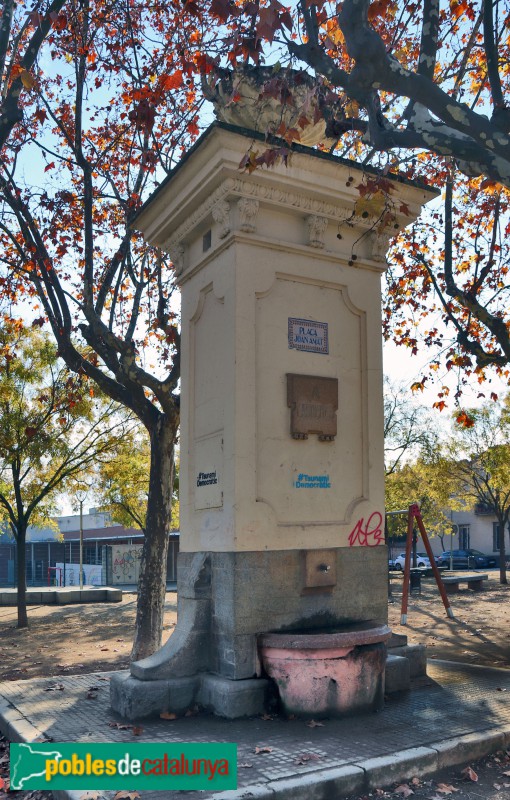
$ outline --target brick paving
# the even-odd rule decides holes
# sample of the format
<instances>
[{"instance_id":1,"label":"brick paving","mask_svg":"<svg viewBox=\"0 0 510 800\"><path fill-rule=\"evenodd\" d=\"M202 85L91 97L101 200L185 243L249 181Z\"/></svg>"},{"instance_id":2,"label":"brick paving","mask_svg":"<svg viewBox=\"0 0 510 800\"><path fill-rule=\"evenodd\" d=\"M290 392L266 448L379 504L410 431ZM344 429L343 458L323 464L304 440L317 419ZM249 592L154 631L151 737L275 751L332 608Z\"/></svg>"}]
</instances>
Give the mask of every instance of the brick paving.
<instances>
[{"instance_id":1,"label":"brick paving","mask_svg":"<svg viewBox=\"0 0 510 800\"><path fill-rule=\"evenodd\" d=\"M303 720L278 718L229 721L203 714L170 721L155 719L140 721L141 733L135 737L132 728L111 727L109 723L125 723L109 706L109 673L7 682L0 684L0 731L12 740L31 741L43 735L57 742L236 742L238 746L238 789L234 792L185 792L188 799L260 797L289 798L327 796L314 793L323 781L345 768L365 776L366 789L369 762L373 771L372 785L383 785L386 775L387 783L417 774L426 774L448 763L460 763L461 756L455 761L457 749L468 760L510 742L510 671L435 661L429 663L428 677L417 681L410 692L389 696L382 712L340 720L324 720L322 726L310 727ZM413 748L422 748L409 756L411 762L395 770L388 768ZM142 800L161 800L162 792L142 792ZM256 755L255 747L271 748L270 752ZM91 687L97 687L95 700L87 697ZM170 799L183 793L170 791L163 794ZM455 740L464 737L462 748Z\"/></svg>"}]
</instances>

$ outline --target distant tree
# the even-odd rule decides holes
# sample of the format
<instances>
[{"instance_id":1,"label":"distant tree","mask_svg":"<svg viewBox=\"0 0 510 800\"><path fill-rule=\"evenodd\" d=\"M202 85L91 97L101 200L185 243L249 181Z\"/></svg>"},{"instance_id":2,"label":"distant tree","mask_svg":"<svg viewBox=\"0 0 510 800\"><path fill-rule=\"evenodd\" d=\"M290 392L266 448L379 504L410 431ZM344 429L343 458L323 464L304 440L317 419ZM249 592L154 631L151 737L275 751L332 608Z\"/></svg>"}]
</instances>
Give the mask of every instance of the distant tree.
<instances>
[{"instance_id":1,"label":"distant tree","mask_svg":"<svg viewBox=\"0 0 510 800\"><path fill-rule=\"evenodd\" d=\"M450 442L452 469L456 470L460 484L459 496L471 505L479 503L491 509L496 517L499 525L499 554L500 582L507 585L505 530L509 531L510 511L510 402L508 396L503 403L485 404L482 408L461 412L459 421Z\"/></svg>"},{"instance_id":2,"label":"distant tree","mask_svg":"<svg viewBox=\"0 0 510 800\"><path fill-rule=\"evenodd\" d=\"M109 512L113 520L127 527L136 527L145 532L146 523L147 506L149 495L150 455L150 445L143 430L139 426L128 434L118 439L108 457L99 461L97 469L97 488L96 493L101 510ZM170 529L177 529L179 524L178 483L178 475L179 461L175 458L174 490L172 500L172 515Z\"/></svg>"},{"instance_id":3,"label":"distant tree","mask_svg":"<svg viewBox=\"0 0 510 800\"><path fill-rule=\"evenodd\" d=\"M402 464L416 456L421 448L430 445L435 436L434 427L431 422L430 415L424 407L419 405L409 398L409 392L405 386L395 384L385 377L384 386L384 440L385 474L389 476L400 468Z\"/></svg>"},{"instance_id":4,"label":"distant tree","mask_svg":"<svg viewBox=\"0 0 510 800\"><path fill-rule=\"evenodd\" d=\"M128 426L125 416L119 416L116 405L98 399L83 376L72 375L63 365L51 340L35 328L25 328L20 321L4 320L0 325L0 518L6 522L16 542L17 564L18 628L28 627L26 601L26 535L29 524L47 524L55 511L54 500L56 492L63 489L71 479L92 470L97 458L108 453L113 443Z\"/></svg>"},{"instance_id":5,"label":"distant tree","mask_svg":"<svg viewBox=\"0 0 510 800\"><path fill-rule=\"evenodd\" d=\"M452 470L450 462L439 443L429 446L424 446L414 458L403 463L386 478L386 507L388 511L406 509L415 501L419 504L427 534L438 536L443 544L444 536L451 531L451 521L446 510L458 507L458 478Z\"/></svg>"}]
</instances>

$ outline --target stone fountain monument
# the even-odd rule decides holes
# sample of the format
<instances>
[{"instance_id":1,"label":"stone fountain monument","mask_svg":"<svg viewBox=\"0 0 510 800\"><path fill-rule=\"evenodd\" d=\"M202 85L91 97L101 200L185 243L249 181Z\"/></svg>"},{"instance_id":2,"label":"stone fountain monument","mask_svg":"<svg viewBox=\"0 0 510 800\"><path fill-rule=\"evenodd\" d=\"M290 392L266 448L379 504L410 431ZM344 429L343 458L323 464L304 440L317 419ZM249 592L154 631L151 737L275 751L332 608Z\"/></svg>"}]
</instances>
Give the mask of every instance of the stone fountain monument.
<instances>
[{"instance_id":1,"label":"stone fountain monument","mask_svg":"<svg viewBox=\"0 0 510 800\"><path fill-rule=\"evenodd\" d=\"M383 420L380 285L389 237L413 220L432 193L422 187L391 178L383 224L370 206L360 204L361 167L328 154L296 145L287 164L247 171L239 166L248 151L262 153L268 146L262 134L220 121L211 126L143 208L135 223L149 242L171 254L182 296L182 370L180 499L181 531L178 570L178 623L163 649L112 678L112 708L131 719L168 711L179 713L196 704L230 718L262 712L276 683L286 710L306 714L343 714L381 706L387 629L387 553L384 541Z\"/></svg>"}]
</instances>

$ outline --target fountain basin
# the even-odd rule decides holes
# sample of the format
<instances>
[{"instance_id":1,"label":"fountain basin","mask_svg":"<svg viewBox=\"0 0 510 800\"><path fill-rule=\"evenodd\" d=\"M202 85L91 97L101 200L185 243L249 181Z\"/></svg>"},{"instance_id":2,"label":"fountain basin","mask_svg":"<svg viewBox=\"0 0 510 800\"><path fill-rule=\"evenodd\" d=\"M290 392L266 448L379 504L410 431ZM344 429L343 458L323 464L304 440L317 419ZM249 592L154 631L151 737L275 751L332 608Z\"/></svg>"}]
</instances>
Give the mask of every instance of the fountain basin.
<instances>
[{"instance_id":1,"label":"fountain basin","mask_svg":"<svg viewBox=\"0 0 510 800\"><path fill-rule=\"evenodd\" d=\"M376 711L382 709L384 694L384 677L386 658L386 642L392 634L389 626L371 622L364 622L328 631L308 632L268 633L260 635L258 640L261 659L266 672L276 683L282 704L286 713L308 716L346 716L367 711Z\"/></svg>"}]
</instances>

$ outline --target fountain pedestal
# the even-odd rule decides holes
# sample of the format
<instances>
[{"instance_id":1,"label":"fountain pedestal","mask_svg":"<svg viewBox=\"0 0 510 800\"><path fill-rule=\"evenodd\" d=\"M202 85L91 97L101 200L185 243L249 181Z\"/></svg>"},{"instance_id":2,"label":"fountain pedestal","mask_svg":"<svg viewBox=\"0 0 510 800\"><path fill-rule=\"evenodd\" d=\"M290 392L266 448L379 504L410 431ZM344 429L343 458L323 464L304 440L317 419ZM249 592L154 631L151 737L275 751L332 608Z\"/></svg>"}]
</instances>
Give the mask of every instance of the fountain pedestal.
<instances>
[{"instance_id":1,"label":"fountain pedestal","mask_svg":"<svg viewBox=\"0 0 510 800\"><path fill-rule=\"evenodd\" d=\"M363 172L357 165L305 148L296 148L288 163L249 172L238 167L249 148L260 152L268 146L260 135L215 123L143 208L135 223L149 242L171 253L182 295L182 356L180 499L181 532L178 568L178 626L160 652L131 666L130 674L112 680L112 706L128 717L177 709L197 701L229 717L263 710L265 683L256 637L268 631L310 631L387 618L387 557L384 539L383 427L380 282L389 235L412 221L429 195L424 189L394 180L388 226L358 207Z\"/></svg>"}]
</instances>

